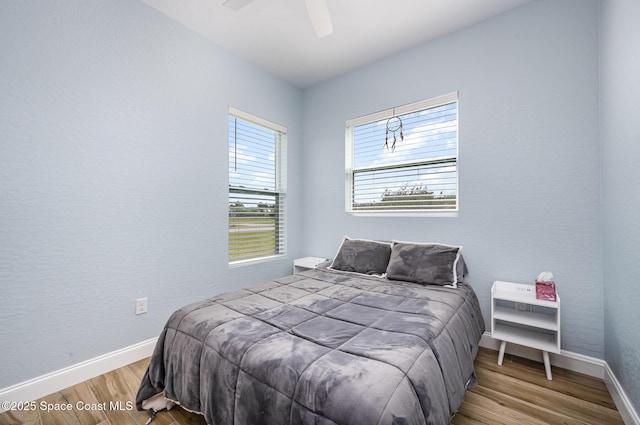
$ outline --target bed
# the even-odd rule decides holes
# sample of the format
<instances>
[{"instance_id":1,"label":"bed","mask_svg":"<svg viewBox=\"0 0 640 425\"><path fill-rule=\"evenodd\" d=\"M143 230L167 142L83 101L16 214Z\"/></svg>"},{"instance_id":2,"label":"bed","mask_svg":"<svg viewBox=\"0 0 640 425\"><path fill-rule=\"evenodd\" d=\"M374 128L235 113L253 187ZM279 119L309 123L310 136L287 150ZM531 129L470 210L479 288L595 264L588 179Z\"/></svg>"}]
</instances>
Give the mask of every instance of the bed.
<instances>
[{"instance_id":1,"label":"bed","mask_svg":"<svg viewBox=\"0 0 640 425\"><path fill-rule=\"evenodd\" d=\"M269 424L273 425L296 424L343 425L368 424L448 424L462 402L466 389L476 383L473 364L484 325L477 298L471 286L462 280L467 268L459 252L432 252L434 244L390 243L345 238L333 260L314 270L271 280L184 306L173 313L163 329L139 389L136 401L138 409L160 409L177 403L186 409L203 415L208 424ZM425 279L438 283L424 283Z\"/></svg>"}]
</instances>

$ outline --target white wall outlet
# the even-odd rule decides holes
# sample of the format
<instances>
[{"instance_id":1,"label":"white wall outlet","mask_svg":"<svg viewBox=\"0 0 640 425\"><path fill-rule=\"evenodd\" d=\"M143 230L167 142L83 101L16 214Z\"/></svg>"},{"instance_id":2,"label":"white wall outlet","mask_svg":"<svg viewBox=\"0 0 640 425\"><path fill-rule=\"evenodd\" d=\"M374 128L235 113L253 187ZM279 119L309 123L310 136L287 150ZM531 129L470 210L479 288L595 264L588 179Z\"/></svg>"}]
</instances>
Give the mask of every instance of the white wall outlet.
<instances>
[{"instance_id":1,"label":"white wall outlet","mask_svg":"<svg viewBox=\"0 0 640 425\"><path fill-rule=\"evenodd\" d=\"M148 300L145 296L145 298L136 299L135 304L135 314L138 315L147 313L148 305Z\"/></svg>"}]
</instances>

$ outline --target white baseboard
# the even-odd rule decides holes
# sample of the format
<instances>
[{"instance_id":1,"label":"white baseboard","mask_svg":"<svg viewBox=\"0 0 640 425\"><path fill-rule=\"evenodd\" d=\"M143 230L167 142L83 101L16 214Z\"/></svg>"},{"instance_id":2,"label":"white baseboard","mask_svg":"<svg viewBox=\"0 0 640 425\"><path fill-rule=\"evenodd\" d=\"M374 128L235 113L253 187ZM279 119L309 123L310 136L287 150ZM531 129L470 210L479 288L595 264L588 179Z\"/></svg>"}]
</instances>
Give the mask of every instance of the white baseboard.
<instances>
[{"instance_id":1,"label":"white baseboard","mask_svg":"<svg viewBox=\"0 0 640 425\"><path fill-rule=\"evenodd\" d=\"M604 369L605 361L564 350L560 353L549 353L550 361L551 365L582 373L600 379L604 379ZM527 347L508 343L505 352L514 355L528 359L542 362L542 356L541 351ZM490 332L485 332L480 342L480 346L498 351L499 349L500 341L492 338Z\"/></svg>"},{"instance_id":2,"label":"white baseboard","mask_svg":"<svg viewBox=\"0 0 640 425\"><path fill-rule=\"evenodd\" d=\"M157 337L131 346L58 370L0 390L0 401L17 402L23 402L35 400L93 378L150 356L155 348ZM0 409L0 413L6 410Z\"/></svg>"},{"instance_id":3,"label":"white baseboard","mask_svg":"<svg viewBox=\"0 0 640 425\"><path fill-rule=\"evenodd\" d=\"M604 360L599 359L564 350L562 350L560 354L550 353L550 363L555 366L581 373L598 378L603 379L625 424L626 425L640 425L640 420L631 403L613 372ZM510 354L529 359L542 362L542 355L540 351L531 348L513 344L507 344L505 352ZM480 346L498 351L499 349L500 341L493 339L489 332L485 332L482 337L480 342Z\"/></svg>"},{"instance_id":4,"label":"white baseboard","mask_svg":"<svg viewBox=\"0 0 640 425\"><path fill-rule=\"evenodd\" d=\"M612 370L610 368L608 364L605 364L605 372L604 381L624 421L625 425L640 425L640 418L630 402L626 394Z\"/></svg>"}]
</instances>

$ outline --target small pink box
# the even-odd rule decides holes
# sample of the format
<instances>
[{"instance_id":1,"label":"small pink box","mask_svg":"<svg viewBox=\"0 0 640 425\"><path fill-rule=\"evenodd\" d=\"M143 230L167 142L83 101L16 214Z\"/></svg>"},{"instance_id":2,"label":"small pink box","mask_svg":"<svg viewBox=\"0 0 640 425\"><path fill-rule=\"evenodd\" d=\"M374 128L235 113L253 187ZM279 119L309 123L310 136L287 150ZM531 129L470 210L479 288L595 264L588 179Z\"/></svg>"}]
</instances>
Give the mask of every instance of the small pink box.
<instances>
[{"instance_id":1,"label":"small pink box","mask_svg":"<svg viewBox=\"0 0 640 425\"><path fill-rule=\"evenodd\" d=\"M540 300L552 301L556 302L556 291L554 282L545 282L535 281L536 291L536 298Z\"/></svg>"}]
</instances>

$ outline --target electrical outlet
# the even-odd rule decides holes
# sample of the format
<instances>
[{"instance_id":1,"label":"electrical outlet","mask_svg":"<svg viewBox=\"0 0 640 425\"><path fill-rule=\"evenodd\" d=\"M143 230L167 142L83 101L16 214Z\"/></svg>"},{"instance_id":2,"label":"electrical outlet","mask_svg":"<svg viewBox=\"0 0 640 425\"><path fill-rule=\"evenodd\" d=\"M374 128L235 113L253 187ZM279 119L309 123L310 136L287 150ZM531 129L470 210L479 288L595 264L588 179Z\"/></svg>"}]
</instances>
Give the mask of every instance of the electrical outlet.
<instances>
[{"instance_id":1,"label":"electrical outlet","mask_svg":"<svg viewBox=\"0 0 640 425\"><path fill-rule=\"evenodd\" d=\"M148 300L145 296L145 298L136 299L135 304L135 314L138 315L147 313L148 305Z\"/></svg>"}]
</instances>

